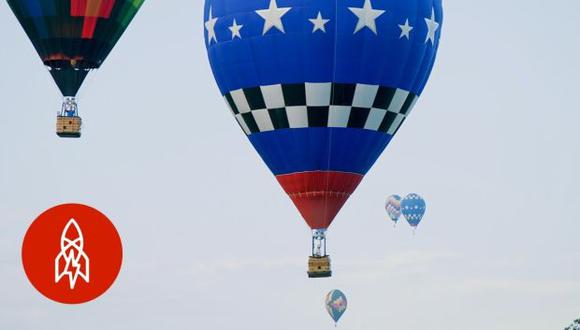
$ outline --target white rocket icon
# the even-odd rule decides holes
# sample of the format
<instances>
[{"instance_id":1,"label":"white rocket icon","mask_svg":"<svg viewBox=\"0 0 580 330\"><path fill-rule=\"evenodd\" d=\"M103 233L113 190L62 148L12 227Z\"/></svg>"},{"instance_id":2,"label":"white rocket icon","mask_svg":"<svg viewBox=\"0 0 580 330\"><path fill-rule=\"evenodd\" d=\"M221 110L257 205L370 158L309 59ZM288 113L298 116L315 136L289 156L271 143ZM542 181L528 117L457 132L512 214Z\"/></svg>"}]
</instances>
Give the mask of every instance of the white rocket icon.
<instances>
[{"instance_id":1,"label":"white rocket icon","mask_svg":"<svg viewBox=\"0 0 580 330\"><path fill-rule=\"evenodd\" d=\"M80 276L86 283L90 283L89 270L89 258L83 250L84 244L84 240L82 232L77 222L72 218L65 227L61 235L61 250L55 260L55 283L58 283L63 277L68 276L69 284L71 290L75 288L76 282Z\"/></svg>"}]
</instances>

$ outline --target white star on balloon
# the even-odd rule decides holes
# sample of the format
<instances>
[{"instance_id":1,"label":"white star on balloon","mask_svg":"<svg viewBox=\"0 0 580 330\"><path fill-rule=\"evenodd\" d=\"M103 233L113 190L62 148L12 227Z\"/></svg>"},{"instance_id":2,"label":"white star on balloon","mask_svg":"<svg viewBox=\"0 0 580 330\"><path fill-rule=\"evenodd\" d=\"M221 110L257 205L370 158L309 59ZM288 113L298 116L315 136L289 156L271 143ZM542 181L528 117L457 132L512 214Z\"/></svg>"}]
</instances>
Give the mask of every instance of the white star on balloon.
<instances>
[{"instance_id":1,"label":"white star on balloon","mask_svg":"<svg viewBox=\"0 0 580 330\"><path fill-rule=\"evenodd\" d=\"M433 7L431 18L424 18L426 25L427 23L428 31L427 36L425 42L426 43L430 40L433 46L435 42L435 35L437 30L439 29L440 25L439 23L435 21L435 16L434 9Z\"/></svg>"},{"instance_id":2,"label":"white star on balloon","mask_svg":"<svg viewBox=\"0 0 580 330\"><path fill-rule=\"evenodd\" d=\"M264 36L272 27L276 27L280 32L285 33L284 27L282 22L282 18L286 13L292 9L291 7L278 8L276 0L270 0L269 9L258 10L254 11L265 20L264 24L263 33Z\"/></svg>"},{"instance_id":3,"label":"white star on balloon","mask_svg":"<svg viewBox=\"0 0 580 330\"><path fill-rule=\"evenodd\" d=\"M212 45L211 44L212 40L216 42L217 44L217 37L215 31L215 26L218 19L219 18L216 18L212 17L212 7L210 7L209 12L209 16L208 21L205 22L205 27L207 31L208 44Z\"/></svg>"},{"instance_id":4,"label":"white star on balloon","mask_svg":"<svg viewBox=\"0 0 580 330\"><path fill-rule=\"evenodd\" d=\"M314 25L312 33L317 32L315 31L320 30L326 33L325 25L331 20L329 19L323 19L321 12L318 12L318 16L314 19L309 19L310 22Z\"/></svg>"},{"instance_id":5,"label":"white star on balloon","mask_svg":"<svg viewBox=\"0 0 580 330\"><path fill-rule=\"evenodd\" d=\"M406 21L404 25L398 25L401 30L400 38L406 37L409 41L410 37L410 32L415 28L409 25L409 21L407 18Z\"/></svg>"},{"instance_id":6,"label":"white star on balloon","mask_svg":"<svg viewBox=\"0 0 580 330\"><path fill-rule=\"evenodd\" d=\"M236 37L241 39L241 34L240 32L244 25L238 25L236 21L236 19L234 19L232 26L229 27L230 32L231 30L232 36L232 40L236 38Z\"/></svg>"},{"instance_id":7,"label":"white star on balloon","mask_svg":"<svg viewBox=\"0 0 580 330\"><path fill-rule=\"evenodd\" d=\"M349 7L349 9L353 14L357 16L358 20L355 30L353 34L355 34L361 30L366 27L376 34L377 34L376 23L376 19L380 16L385 13L385 10L381 10L373 9L372 6L371 0L366 0L362 8L353 7Z\"/></svg>"}]
</instances>

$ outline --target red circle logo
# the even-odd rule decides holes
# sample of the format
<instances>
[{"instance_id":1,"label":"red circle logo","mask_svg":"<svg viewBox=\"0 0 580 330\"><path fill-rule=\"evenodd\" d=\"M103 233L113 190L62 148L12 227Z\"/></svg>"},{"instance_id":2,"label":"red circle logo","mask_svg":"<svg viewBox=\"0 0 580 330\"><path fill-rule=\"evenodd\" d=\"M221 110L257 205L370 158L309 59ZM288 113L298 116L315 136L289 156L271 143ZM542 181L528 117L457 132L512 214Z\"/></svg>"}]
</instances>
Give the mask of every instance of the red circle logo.
<instances>
[{"instance_id":1,"label":"red circle logo","mask_svg":"<svg viewBox=\"0 0 580 330\"><path fill-rule=\"evenodd\" d=\"M122 245L120 237L112 222L103 214L97 210L88 206L77 204L66 204L51 208L40 215L30 226L24 238L22 249L22 259L25 272L32 285L41 293L48 298L57 302L68 304L80 304L93 300L107 291L115 280L120 270L122 262Z\"/></svg>"}]
</instances>

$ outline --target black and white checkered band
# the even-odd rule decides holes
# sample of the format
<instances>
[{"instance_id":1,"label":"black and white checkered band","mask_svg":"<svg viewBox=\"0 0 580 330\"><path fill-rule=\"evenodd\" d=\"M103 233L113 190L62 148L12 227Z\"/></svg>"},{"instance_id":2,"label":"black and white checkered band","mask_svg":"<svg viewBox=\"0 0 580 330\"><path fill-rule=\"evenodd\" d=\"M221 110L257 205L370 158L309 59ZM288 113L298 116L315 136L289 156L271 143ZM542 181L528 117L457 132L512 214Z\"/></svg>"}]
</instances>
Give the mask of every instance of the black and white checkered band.
<instances>
[{"instance_id":1,"label":"black and white checkered band","mask_svg":"<svg viewBox=\"0 0 580 330\"><path fill-rule=\"evenodd\" d=\"M375 85L330 83L321 83L281 84L240 89L229 92L224 96L233 114L244 131L247 135L279 129L313 127L329 127L356 128L372 130L394 135L409 114L417 100L418 96L405 90Z\"/></svg>"}]
</instances>

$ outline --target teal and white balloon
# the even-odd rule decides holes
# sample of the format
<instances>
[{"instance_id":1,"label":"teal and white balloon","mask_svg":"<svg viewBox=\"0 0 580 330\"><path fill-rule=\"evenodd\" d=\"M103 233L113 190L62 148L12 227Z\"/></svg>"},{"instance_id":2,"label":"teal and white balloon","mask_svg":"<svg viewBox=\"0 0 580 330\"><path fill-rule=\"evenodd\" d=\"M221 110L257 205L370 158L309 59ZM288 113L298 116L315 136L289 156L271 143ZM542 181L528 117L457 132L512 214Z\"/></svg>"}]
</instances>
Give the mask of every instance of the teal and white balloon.
<instances>
[{"instance_id":1,"label":"teal and white balloon","mask_svg":"<svg viewBox=\"0 0 580 330\"><path fill-rule=\"evenodd\" d=\"M403 215L410 225L415 228L419 225L426 211L426 203L424 199L417 194L413 193L406 196L401 203L401 211Z\"/></svg>"},{"instance_id":2,"label":"teal and white balloon","mask_svg":"<svg viewBox=\"0 0 580 330\"><path fill-rule=\"evenodd\" d=\"M326 296L325 303L326 309L329 314L336 324L342 316L346 310L347 306L347 299L345 295L342 291L338 290L331 290Z\"/></svg>"}]
</instances>

